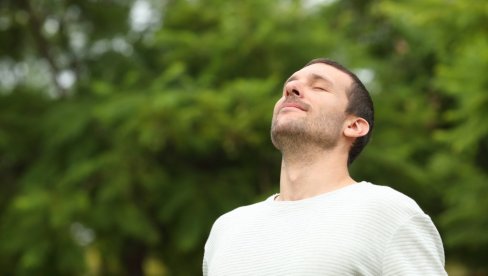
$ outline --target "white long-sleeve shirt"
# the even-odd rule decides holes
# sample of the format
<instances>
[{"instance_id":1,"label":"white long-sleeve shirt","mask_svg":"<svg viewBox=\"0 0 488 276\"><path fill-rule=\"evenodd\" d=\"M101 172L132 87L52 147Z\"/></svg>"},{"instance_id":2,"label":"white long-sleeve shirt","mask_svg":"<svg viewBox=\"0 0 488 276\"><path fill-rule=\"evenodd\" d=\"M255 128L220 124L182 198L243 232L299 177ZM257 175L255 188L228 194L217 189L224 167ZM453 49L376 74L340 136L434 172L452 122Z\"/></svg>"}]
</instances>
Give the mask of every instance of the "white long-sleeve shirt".
<instances>
[{"instance_id":1,"label":"white long-sleeve shirt","mask_svg":"<svg viewBox=\"0 0 488 276\"><path fill-rule=\"evenodd\" d=\"M274 195L262 202L236 209L222 216L215 222L205 246L203 274L211 276L230 275L416 275L446 275L444 267L444 252L439 234L431 220L412 199L388 187L375 185L362 181L328 193L297 201L274 201Z\"/></svg>"}]
</instances>

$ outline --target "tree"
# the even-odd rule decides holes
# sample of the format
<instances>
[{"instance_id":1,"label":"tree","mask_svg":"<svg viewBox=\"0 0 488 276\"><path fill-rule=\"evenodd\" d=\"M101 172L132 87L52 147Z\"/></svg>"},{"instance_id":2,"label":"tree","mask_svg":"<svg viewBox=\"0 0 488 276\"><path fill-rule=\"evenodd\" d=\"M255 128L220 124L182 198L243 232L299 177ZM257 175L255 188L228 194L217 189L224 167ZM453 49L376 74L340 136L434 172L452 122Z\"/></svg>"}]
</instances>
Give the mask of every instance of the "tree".
<instances>
[{"instance_id":1,"label":"tree","mask_svg":"<svg viewBox=\"0 0 488 276\"><path fill-rule=\"evenodd\" d=\"M424 1L237 1L210 0L202 1L21 1L0 2L0 104L0 274L15 275L48 274L142 275L146 274L191 275L200 273L204 243L213 221L221 214L238 206L257 201L278 190L279 156L268 139L272 107L281 94L282 83L291 73L313 57L326 56L336 59L355 70L371 90L376 106L377 121L372 142L352 167L354 177L392 186L414 198L435 221L445 242L448 264L458 260L470 270L485 273L488 242L486 238L486 157L488 128L484 125L487 81L485 76L488 52L485 28L486 6L482 1L459 2L434 0Z\"/></svg>"}]
</instances>

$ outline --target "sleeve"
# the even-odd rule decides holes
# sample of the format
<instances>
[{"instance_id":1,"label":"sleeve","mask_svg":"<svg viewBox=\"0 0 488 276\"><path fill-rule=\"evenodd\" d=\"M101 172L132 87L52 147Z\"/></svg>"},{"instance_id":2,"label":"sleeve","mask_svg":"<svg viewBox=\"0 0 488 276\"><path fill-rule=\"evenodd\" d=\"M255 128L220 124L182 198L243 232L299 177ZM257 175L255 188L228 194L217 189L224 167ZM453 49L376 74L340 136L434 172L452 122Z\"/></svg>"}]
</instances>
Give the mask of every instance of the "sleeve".
<instances>
[{"instance_id":1,"label":"sleeve","mask_svg":"<svg viewBox=\"0 0 488 276\"><path fill-rule=\"evenodd\" d=\"M392 236L387 246L383 260L383 275L447 275L444 266L445 265L444 252L440 236L429 216L422 214L413 216L404 223L400 225Z\"/></svg>"},{"instance_id":2,"label":"sleeve","mask_svg":"<svg viewBox=\"0 0 488 276\"><path fill-rule=\"evenodd\" d=\"M202 266L203 276L207 276L208 275L208 271L207 262L205 256L204 257Z\"/></svg>"}]
</instances>

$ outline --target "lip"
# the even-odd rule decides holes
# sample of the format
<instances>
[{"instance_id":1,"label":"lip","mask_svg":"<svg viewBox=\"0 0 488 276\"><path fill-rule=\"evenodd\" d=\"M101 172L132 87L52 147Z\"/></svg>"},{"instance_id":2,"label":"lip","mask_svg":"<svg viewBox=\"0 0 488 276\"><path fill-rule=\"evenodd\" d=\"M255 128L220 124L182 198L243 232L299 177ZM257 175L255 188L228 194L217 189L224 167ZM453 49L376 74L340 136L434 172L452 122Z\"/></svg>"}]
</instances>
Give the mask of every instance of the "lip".
<instances>
[{"instance_id":1,"label":"lip","mask_svg":"<svg viewBox=\"0 0 488 276\"><path fill-rule=\"evenodd\" d=\"M306 110L305 106L302 105L298 103L294 102L286 102L282 104L281 103L280 110L281 110L285 108L295 108L303 111L307 111Z\"/></svg>"}]
</instances>

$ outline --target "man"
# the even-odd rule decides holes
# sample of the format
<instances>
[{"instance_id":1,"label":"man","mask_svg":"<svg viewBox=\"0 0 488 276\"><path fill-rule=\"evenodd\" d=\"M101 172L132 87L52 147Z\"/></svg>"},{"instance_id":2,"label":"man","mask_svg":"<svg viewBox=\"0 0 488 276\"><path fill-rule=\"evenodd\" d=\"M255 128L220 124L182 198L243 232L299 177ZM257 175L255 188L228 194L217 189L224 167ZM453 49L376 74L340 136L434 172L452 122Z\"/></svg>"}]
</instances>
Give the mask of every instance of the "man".
<instances>
[{"instance_id":1,"label":"man","mask_svg":"<svg viewBox=\"0 0 488 276\"><path fill-rule=\"evenodd\" d=\"M372 131L374 119L373 105L367 89L354 74L336 62L325 59L315 59L292 75L285 83L282 96L275 105L272 122L271 137L273 143L282 153L280 184L280 193L262 202L236 209L222 216L215 222L205 247L203 269L204 275L433 275L446 275L444 268L444 255L441 239L431 220L412 199L388 187L379 186L366 182L357 182L350 177L348 167L367 143Z\"/></svg>"}]
</instances>

